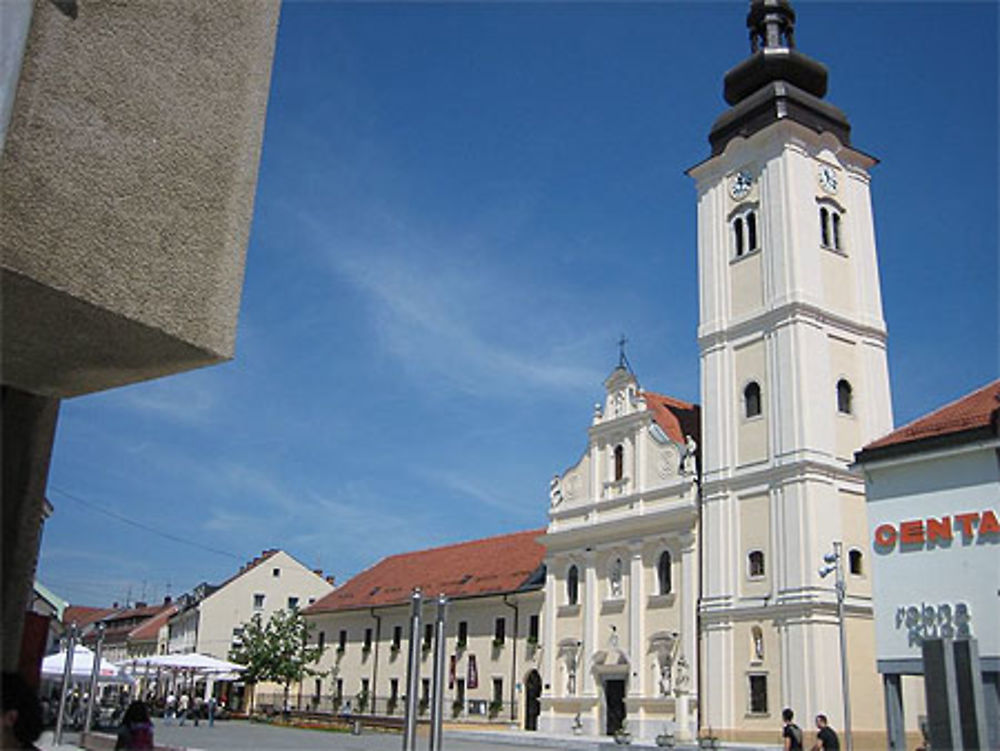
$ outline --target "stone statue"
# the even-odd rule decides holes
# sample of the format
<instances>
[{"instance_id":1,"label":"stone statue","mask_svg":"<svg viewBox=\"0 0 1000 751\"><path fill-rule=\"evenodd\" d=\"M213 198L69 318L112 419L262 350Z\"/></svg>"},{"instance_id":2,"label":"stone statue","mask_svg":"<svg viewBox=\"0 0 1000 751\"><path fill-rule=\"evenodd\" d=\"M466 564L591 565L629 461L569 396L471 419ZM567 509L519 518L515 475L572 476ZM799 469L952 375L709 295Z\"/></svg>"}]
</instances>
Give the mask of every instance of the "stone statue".
<instances>
[{"instance_id":1,"label":"stone statue","mask_svg":"<svg viewBox=\"0 0 1000 751\"><path fill-rule=\"evenodd\" d=\"M681 465L680 469L683 474L694 474L696 471L696 454L698 446L692 436L687 434L684 453L681 458Z\"/></svg>"},{"instance_id":2,"label":"stone statue","mask_svg":"<svg viewBox=\"0 0 1000 751\"><path fill-rule=\"evenodd\" d=\"M687 693L688 686L690 682L690 678L688 665L686 659L683 654L676 660L676 667L674 684L674 688L677 693Z\"/></svg>"},{"instance_id":3,"label":"stone statue","mask_svg":"<svg viewBox=\"0 0 1000 751\"><path fill-rule=\"evenodd\" d=\"M659 666L659 688L661 696L669 696L672 689L672 669L669 657L663 656L660 661Z\"/></svg>"},{"instance_id":4,"label":"stone statue","mask_svg":"<svg viewBox=\"0 0 1000 751\"><path fill-rule=\"evenodd\" d=\"M623 571L623 565L621 559L616 559L613 563L609 575L610 593L612 598L618 598L622 597L623 591L622 587Z\"/></svg>"}]
</instances>

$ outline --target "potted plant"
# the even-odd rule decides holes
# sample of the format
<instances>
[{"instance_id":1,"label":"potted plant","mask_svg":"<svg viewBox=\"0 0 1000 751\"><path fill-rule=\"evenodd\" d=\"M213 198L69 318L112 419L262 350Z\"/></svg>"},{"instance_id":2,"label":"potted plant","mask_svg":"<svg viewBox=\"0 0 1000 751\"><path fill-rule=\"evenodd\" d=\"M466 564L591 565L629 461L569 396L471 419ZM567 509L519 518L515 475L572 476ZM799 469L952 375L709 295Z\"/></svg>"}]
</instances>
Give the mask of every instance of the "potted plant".
<instances>
[{"instance_id":1,"label":"potted plant","mask_svg":"<svg viewBox=\"0 0 1000 751\"><path fill-rule=\"evenodd\" d=\"M632 740L631 735L627 727L627 720L623 720L620 728L614 734L615 743L619 745L630 745Z\"/></svg>"},{"instance_id":2,"label":"potted plant","mask_svg":"<svg viewBox=\"0 0 1000 751\"><path fill-rule=\"evenodd\" d=\"M503 709L503 701L499 699L493 699L490 703L488 709L490 719L496 718L500 714Z\"/></svg>"},{"instance_id":3,"label":"potted plant","mask_svg":"<svg viewBox=\"0 0 1000 751\"><path fill-rule=\"evenodd\" d=\"M464 706L464 702L460 699L455 699L452 704L453 717L458 717L462 713Z\"/></svg>"},{"instance_id":4,"label":"potted plant","mask_svg":"<svg viewBox=\"0 0 1000 751\"><path fill-rule=\"evenodd\" d=\"M663 732L659 734L655 737L655 742L658 747L672 749L676 746L676 742L674 734L665 728Z\"/></svg>"},{"instance_id":5,"label":"potted plant","mask_svg":"<svg viewBox=\"0 0 1000 751\"><path fill-rule=\"evenodd\" d=\"M505 640L498 638L494 638L492 644L493 650L498 650L502 648L505 644Z\"/></svg>"},{"instance_id":6,"label":"potted plant","mask_svg":"<svg viewBox=\"0 0 1000 751\"><path fill-rule=\"evenodd\" d=\"M464 650L467 646L467 637L459 637L456 642L456 650Z\"/></svg>"}]
</instances>

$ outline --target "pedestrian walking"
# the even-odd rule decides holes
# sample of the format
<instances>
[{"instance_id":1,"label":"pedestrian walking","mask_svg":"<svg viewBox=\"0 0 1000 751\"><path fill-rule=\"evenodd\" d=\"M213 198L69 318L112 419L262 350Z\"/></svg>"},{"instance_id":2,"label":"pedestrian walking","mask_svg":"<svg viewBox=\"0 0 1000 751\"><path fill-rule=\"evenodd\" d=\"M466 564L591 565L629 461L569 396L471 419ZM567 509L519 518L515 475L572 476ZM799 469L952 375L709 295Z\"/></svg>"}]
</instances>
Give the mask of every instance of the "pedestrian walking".
<instances>
[{"instance_id":1,"label":"pedestrian walking","mask_svg":"<svg viewBox=\"0 0 1000 751\"><path fill-rule=\"evenodd\" d=\"M183 726L187 717L190 704L190 699L187 693L183 693L179 700L179 725Z\"/></svg>"},{"instance_id":2,"label":"pedestrian walking","mask_svg":"<svg viewBox=\"0 0 1000 751\"><path fill-rule=\"evenodd\" d=\"M840 745L837 733L829 726L827 717L823 714L818 714L815 719L816 725L818 730L816 742L812 748L812 751L840 751Z\"/></svg>"},{"instance_id":3,"label":"pedestrian walking","mask_svg":"<svg viewBox=\"0 0 1000 751\"><path fill-rule=\"evenodd\" d=\"M785 708L782 712L783 725L782 734L784 751L803 751L803 732L801 728L793 722L794 714L790 708Z\"/></svg>"},{"instance_id":4,"label":"pedestrian walking","mask_svg":"<svg viewBox=\"0 0 1000 751\"><path fill-rule=\"evenodd\" d=\"M173 720L176 716L177 698L172 689L170 690L165 700L164 719L165 724L172 724Z\"/></svg>"},{"instance_id":5,"label":"pedestrian walking","mask_svg":"<svg viewBox=\"0 0 1000 751\"><path fill-rule=\"evenodd\" d=\"M210 695L207 703L208 723L210 727L214 727L214 721L216 706L216 700L214 695Z\"/></svg>"}]
</instances>

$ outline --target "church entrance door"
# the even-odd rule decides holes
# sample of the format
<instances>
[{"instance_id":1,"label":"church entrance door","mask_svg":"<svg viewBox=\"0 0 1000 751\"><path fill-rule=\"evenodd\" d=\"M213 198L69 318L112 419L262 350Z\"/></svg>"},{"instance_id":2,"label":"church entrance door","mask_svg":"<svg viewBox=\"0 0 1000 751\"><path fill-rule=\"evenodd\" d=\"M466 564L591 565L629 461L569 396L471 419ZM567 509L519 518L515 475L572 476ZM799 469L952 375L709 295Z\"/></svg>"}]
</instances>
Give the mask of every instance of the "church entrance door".
<instances>
[{"instance_id":1,"label":"church entrance door","mask_svg":"<svg viewBox=\"0 0 1000 751\"><path fill-rule=\"evenodd\" d=\"M542 682L539 674L536 670L532 670L527 676L526 683L525 730L530 731L536 731L540 712L540 699L542 688Z\"/></svg>"},{"instance_id":2,"label":"church entrance door","mask_svg":"<svg viewBox=\"0 0 1000 751\"><path fill-rule=\"evenodd\" d=\"M626 716L625 695L625 679L606 679L604 683L606 730L606 735L612 735L621 730Z\"/></svg>"}]
</instances>

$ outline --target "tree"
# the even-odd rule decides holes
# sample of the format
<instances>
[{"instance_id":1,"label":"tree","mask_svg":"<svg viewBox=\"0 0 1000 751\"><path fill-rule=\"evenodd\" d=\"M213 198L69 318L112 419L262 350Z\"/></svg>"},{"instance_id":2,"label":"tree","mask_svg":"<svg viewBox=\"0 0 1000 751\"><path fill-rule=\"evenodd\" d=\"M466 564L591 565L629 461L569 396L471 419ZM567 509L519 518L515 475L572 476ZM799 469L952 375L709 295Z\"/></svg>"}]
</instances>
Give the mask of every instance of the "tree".
<instances>
[{"instance_id":1,"label":"tree","mask_svg":"<svg viewBox=\"0 0 1000 751\"><path fill-rule=\"evenodd\" d=\"M285 703L287 705L290 683L301 681L307 676L321 676L322 672L309 666L318 661L326 647L308 645L309 633L311 629L300 612L294 609L276 611L264 626L260 614L255 614L251 621L245 625L239 641L230 651L230 659L246 666L243 674L244 680L253 692L257 682L272 681L283 685ZM252 692L250 707L252 710Z\"/></svg>"}]
</instances>

